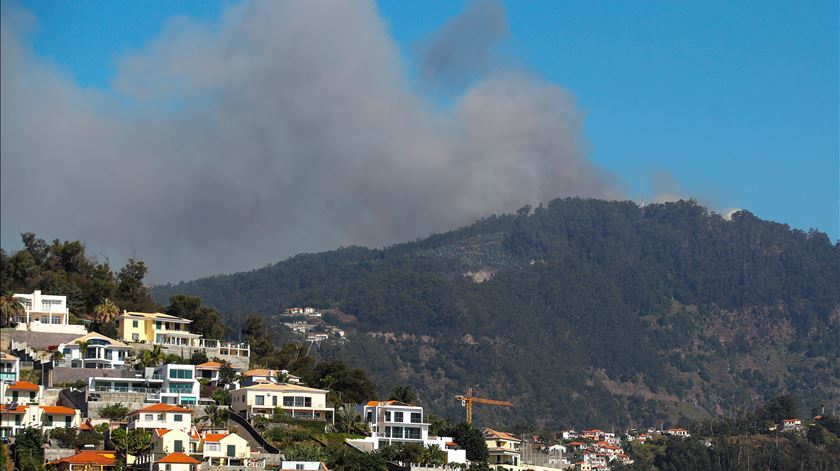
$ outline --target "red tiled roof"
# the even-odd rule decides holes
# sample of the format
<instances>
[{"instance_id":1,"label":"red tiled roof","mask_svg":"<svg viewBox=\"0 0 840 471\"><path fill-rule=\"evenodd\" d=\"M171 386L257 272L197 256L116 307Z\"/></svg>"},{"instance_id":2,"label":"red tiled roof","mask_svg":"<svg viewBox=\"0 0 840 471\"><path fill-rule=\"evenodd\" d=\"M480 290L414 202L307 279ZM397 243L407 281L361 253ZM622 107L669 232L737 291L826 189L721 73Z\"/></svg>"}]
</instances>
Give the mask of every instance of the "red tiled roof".
<instances>
[{"instance_id":1,"label":"red tiled roof","mask_svg":"<svg viewBox=\"0 0 840 471\"><path fill-rule=\"evenodd\" d=\"M229 435L231 434L227 433L215 434L209 433L204 436L205 441L210 442L218 442Z\"/></svg>"},{"instance_id":2,"label":"red tiled roof","mask_svg":"<svg viewBox=\"0 0 840 471\"><path fill-rule=\"evenodd\" d=\"M203 363L196 366L196 369L219 369L223 366L222 363L212 361L208 361L208 362Z\"/></svg>"},{"instance_id":3,"label":"red tiled roof","mask_svg":"<svg viewBox=\"0 0 840 471\"><path fill-rule=\"evenodd\" d=\"M518 438L512 435L505 432L501 432L490 428L485 427L482 431L485 438L492 438L499 439L516 441L520 441Z\"/></svg>"},{"instance_id":4,"label":"red tiled roof","mask_svg":"<svg viewBox=\"0 0 840 471\"><path fill-rule=\"evenodd\" d=\"M36 392L40 389L38 385L27 381L18 381L9 386L8 390L17 390L32 391Z\"/></svg>"},{"instance_id":5,"label":"red tiled roof","mask_svg":"<svg viewBox=\"0 0 840 471\"><path fill-rule=\"evenodd\" d=\"M184 464L201 464L202 462L183 453L176 452L170 454L155 463L161 463Z\"/></svg>"},{"instance_id":6,"label":"red tiled roof","mask_svg":"<svg viewBox=\"0 0 840 471\"><path fill-rule=\"evenodd\" d=\"M132 414L140 412L175 412L192 413L193 411L176 406L162 403L158 403L136 410Z\"/></svg>"},{"instance_id":7,"label":"red tiled roof","mask_svg":"<svg viewBox=\"0 0 840 471\"><path fill-rule=\"evenodd\" d=\"M158 436L162 436L171 431L170 429L158 428L159 429L155 429L155 431Z\"/></svg>"},{"instance_id":8,"label":"red tiled roof","mask_svg":"<svg viewBox=\"0 0 840 471\"><path fill-rule=\"evenodd\" d=\"M116 458L116 451L107 451L85 450L73 456L61 459L48 463L52 465L61 463L80 464L94 464L110 466L114 466Z\"/></svg>"}]
</instances>

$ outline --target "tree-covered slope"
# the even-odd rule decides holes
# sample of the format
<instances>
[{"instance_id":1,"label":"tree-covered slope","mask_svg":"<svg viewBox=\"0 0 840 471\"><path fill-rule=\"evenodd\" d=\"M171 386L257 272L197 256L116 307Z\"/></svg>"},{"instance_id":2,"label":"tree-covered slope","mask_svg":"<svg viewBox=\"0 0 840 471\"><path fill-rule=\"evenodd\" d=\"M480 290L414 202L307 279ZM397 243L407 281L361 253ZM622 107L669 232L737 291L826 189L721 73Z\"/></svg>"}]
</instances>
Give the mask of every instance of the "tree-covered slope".
<instances>
[{"instance_id":1,"label":"tree-covered slope","mask_svg":"<svg viewBox=\"0 0 840 471\"><path fill-rule=\"evenodd\" d=\"M452 396L475 384L482 395L514 401L511 409L483 407L477 410L477 420L512 426L521 421L541 426L649 423L695 417L751 406L785 391L797 395L806 406L822 402L840 405L840 246L818 231L806 233L739 211L728 221L690 201L640 207L630 202L566 199L512 214L487 218L463 229L379 250L352 247L319 254L301 255L258 270L154 288L153 295L162 304L172 293L196 295L225 315L235 331L244 313L256 312L274 316L293 304L336 308L358 319L347 325L352 340L346 346L325 348L319 354L343 357L368 369L373 379L386 387L403 382L411 383L434 413L454 416L462 412Z\"/></svg>"}]
</instances>

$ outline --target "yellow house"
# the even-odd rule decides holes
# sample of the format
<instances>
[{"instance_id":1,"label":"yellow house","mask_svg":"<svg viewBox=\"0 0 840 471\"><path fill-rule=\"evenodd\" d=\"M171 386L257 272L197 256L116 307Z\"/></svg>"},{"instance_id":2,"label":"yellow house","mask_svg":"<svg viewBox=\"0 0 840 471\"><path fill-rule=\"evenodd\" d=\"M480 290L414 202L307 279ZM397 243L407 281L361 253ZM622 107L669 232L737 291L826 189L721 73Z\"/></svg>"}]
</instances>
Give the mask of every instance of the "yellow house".
<instances>
[{"instance_id":1,"label":"yellow house","mask_svg":"<svg viewBox=\"0 0 840 471\"><path fill-rule=\"evenodd\" d=\"M482 431L488 450L488 458L487 463L493 469L500 469L505 466L518 466L521 460L521 440L510 434L494 430L490 428L484 428Z\"/></svg>"},{"instance_id":2,"label":"yellow house","mask_svg":"<svg viewBox=\"0 0 840 471\"><path fill-rule=\"evenodd\" d=\"M192 346L199 346L200 334L189 333L189 324L193 321L166 314L159 313L125 312L118 317L119 327L119 333L122 340L128 342L145 343L163 345Z\"/></svg>"},{"instance_id":3,"label":"yellow house","mask_svg":"<svg viewBox=\"0 0 840 471\"><path fill-rule=\"evenodd\" d=\"M177 429L156 429L152 435L152 451L157 454L162 453L168 454L175 453L196 453L198 449L199 439L197 435L187 433L186 431Z\"/></svg>"},{"instance_id":4,"label":"yellow house","mask_svg":"<svg viewBox=\"0 0 840 471\"><path fill-rule=\"evenodd\" d=\"M234 433L206 433L202 440L203 453L204 461L212 466L244 466L246 461L251 455L249 444L245 439Z\"/></svg>"}]
</instances>

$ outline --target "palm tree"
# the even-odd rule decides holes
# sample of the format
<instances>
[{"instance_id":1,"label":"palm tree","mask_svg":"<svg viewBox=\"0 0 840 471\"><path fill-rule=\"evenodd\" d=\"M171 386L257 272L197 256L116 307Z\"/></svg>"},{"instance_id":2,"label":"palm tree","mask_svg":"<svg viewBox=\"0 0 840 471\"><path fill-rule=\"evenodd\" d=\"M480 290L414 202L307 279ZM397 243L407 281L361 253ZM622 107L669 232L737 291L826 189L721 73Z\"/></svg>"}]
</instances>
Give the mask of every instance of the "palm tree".
<instances>
[{"instance_id":1,"label":"palm tree","mask_svg":"<svg viewBox=\"0 0 840 471\"><path fill-rule=\"evenodd\" d=\"M416 395L414 391L411 386L397 386L392 389L388 400L395 400L407 404L413 404L416 400Z\"/></svg>"},{"instance_id":2,"label":"palm tree","mask_svg":"<svg viewBox=\"0 0 840 471\"><path fill-rule=\"evenodd\" d=\"M139 368L154 367L158 366L165 361L165 356L160 346L155 344L151 350L144 350L135 366Z\"/></svg>"},{"instance_id":3,"label":"palm tree","mask_svg":"<svg viewBox=\"0 0 840 471\"><path fill-rule=\"evenodd\" d=\"M199 420L207 423L214 427L219 427L224 426L227 422L229 413L227 409L221 408L216 404L206 405L204 409L205 415L200 418Z\"/></svg>"},{"instance_id":4,"label":"palm tree","mask_svg":"<svg viewBox=\"0 0 840 471\"><path fill-rule=\"evenodd\" d=\"M100 324L107 324L113 321L119 313L119 308L108 298L104 298L99 305L94 306L94 319Z\"/></svg>"},{"instance_id":5,"label":"palm tree","mask_svg":"<svg viewBox=\"0 0 840 471\"><path fill-rule=\"evenodd\" d=\"M431 444L423 452L421 456L421 463L426 466L435 467L441 467L446 464L447 456L445 452L436 444Z\"/></svg>"},{"instance_id":6,"label":"palm tree","mask_svg":"<svg viewBox=\"0 0 840 471\"><path fill-rule=\"evenodd\" d=\"M0 297L0 326L5 327L16 317L21 316L25 314L25 308L19 299L15 297L13 293L10 290Z\"/></svg>"},{"instance_id":7,"label":"palm tree","mask_svg":"<svg viewBox=\"0 0 840 471\"><path fill-rule=\"evenodd\" d=\"M349 433L366 434L368 431L368 425L363 421L359 412L354 408L352 404L345 404L336 411L335 418L335 423L331 427L334 431L342 433Z\"/></svg>"},{"instance_id":8,"label":"palm tree","mask_svg":"<svg viewBox=\"0 0 840 471\"><path fill-rule=\"evenodd\" d=\"M90 344L90 341L86 340L84 341L77 341L76 343L80 348L80 350L82 358L85 358L86 353Z\"/></svg>"}]
</instances>

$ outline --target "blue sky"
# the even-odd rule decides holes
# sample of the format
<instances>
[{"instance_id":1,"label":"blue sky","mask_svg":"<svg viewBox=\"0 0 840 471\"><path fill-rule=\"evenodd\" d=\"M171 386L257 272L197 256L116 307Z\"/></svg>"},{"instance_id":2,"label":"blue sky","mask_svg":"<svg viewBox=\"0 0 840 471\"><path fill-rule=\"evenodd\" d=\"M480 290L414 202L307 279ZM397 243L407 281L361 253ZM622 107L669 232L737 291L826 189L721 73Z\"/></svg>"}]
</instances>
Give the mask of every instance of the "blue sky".
<instances>
[{"instance_id":1,"label":"blue sky","mask_svg":"<svg viewBox=\"0 0 840 471\"><path fill-rule=\"evenodd\" d=\"M828 232L833 240L840 237L838 134L838 9L837 1L785 2L749 1L668 2L586 1L506 2L510 35L494 50L500 62L527 70L572 92L585 115L584 131L592 160L621 176L632 195L650 195L650 176L658 171L670 173L681 187L680 194L694 196L719 210L734 207L748 209L759 216L804 229L812 227ZM109 91L118 59L157 38L167 18L183 15L216 22L228 3L186 0L131 2L89 1L24 1L22 6L36 15L38 26L31 34L35 52L66 69L81 86ZM465 2L381 0L379 8L393 38L397 41L411 70L417 45L465 8Z\"/></svg>"}]
</instances>

